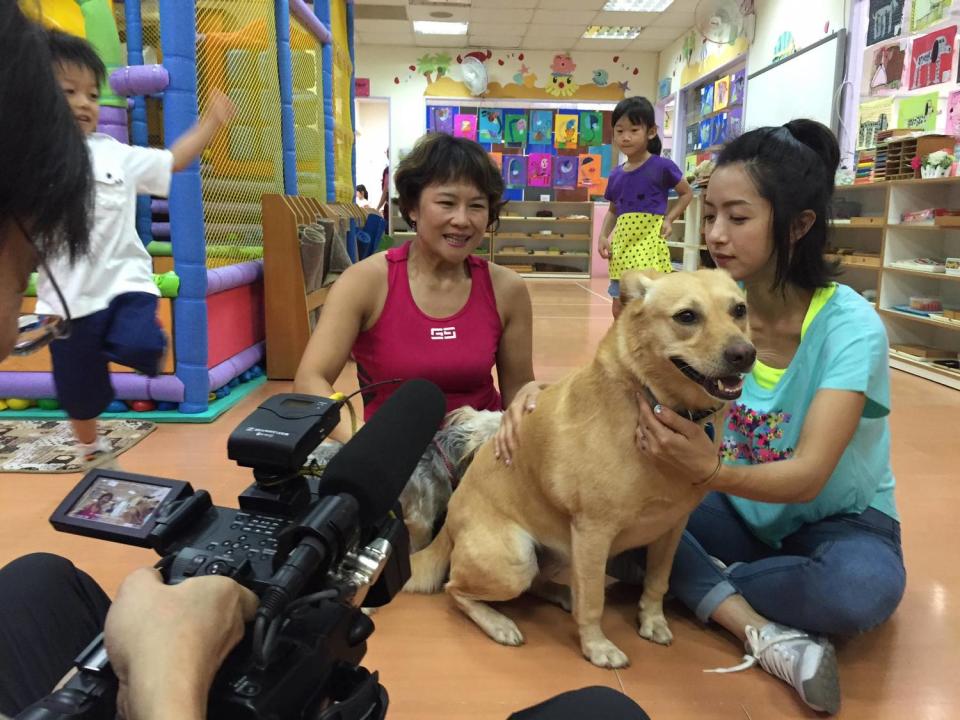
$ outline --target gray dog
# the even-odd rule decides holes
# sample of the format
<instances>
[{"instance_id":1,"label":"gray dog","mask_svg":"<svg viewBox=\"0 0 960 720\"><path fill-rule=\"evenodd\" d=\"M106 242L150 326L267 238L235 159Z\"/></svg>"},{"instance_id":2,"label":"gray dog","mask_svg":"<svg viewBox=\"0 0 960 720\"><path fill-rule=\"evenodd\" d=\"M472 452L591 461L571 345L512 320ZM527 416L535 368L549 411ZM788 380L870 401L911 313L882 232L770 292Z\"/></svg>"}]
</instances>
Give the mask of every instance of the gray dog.
<instances>
[{"instance_id":1,"label":"gray dog","mask_svg":"<svg viewBox=\"0 0 960 720\"><path fill-rule=\"evenodd\" d=\"M400 497L405 523L409 531L411 553L426 547L432 539L435 526L445 513L451 494L459 483L478 448L498 431L502 412L478 411L465 406L448 414L442 427L424 453ZM328 442L318 446L310 457L321 470L343 445L337 442Z\"/></svg>"}]
</instances>

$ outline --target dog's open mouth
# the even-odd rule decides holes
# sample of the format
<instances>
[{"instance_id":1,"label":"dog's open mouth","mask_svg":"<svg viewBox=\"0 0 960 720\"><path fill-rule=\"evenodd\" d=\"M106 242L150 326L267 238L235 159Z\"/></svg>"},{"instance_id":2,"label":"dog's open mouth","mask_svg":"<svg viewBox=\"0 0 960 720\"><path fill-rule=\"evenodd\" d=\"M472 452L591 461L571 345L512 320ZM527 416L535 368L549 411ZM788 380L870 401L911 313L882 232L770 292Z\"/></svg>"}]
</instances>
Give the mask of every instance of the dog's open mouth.
<instances>
[{"instance_id":1,"label":"dog's open mouth","mask_svg":"<svg viewBox=\"0 0 960 720\"><path fill-rule=\"evenodd\" d=\"M708 377L700 373L680 357L669 358L679 370L690 379L703 387L713 397L723 400L733 400L740 397L743 387L743 376L737 374L719 377Z\"/></svg>"}]
</instances>

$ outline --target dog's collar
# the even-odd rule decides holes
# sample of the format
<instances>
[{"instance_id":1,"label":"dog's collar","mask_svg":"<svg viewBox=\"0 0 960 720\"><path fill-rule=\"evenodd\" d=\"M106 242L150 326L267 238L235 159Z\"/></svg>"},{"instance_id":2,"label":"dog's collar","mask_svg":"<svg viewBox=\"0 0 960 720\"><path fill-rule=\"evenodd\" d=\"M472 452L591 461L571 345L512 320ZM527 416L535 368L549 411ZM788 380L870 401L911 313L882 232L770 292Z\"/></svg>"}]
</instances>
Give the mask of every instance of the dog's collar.
<instances>
[{"instance_id":1,"label":"dog's collar","mask_svg":"<svg viewBox=\"0 0 960 720\"><path fill-rule=\"evenodd\" d=\"M695 423L698 423L720 411L723 407L725 403L721 403L715 407L698 410L671 408L677 414ZM643 385L642 390L644 397L652 409L660 404L648 386Z\"/></svg>"},{"instance_id":2,"label":"dog's collar","mask_svg":"<svg viewBox=\"0 0 960 720\"><path fill-rule=\"evenodd\" d=\"M451 486L451 490L455 490L457 488L460 479L456 470L456 467L435 437L432 443L449 474L449 481Z\"/></svg>"}]
</instances>

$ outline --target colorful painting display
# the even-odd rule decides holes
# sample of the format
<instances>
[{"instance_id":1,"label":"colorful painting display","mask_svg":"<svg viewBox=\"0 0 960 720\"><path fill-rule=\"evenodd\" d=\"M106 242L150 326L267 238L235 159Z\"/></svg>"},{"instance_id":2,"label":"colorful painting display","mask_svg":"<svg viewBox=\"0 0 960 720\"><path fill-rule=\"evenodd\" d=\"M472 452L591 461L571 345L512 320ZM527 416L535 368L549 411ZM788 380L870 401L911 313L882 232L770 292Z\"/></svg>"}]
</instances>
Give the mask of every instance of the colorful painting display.
<instances>
[{"instance_id":1,"label":"colorful painting display","mask_svg":"<svg viewBox=\"0 0 960 720\"><path fill-rule=\"evenodd\" d=\"M533 153L528 156L527 171L527 185L534 187L546 187L551 185L552 179L552 167L553 155L546 153Z\"/></svg>"},{"instance_id":2,"label":"colorful painting display","mask_svg":"<svg viewBox=\"0 0 960 720\"><path fill-rule=\"evenodd\" d=\"M594 145L587 148L588 154L601 156L601 175L605 177L609 176L613 168L613 147L610 145Z\"/></svg>"},{"instance_id":3,"label":"colorful painting display","mask_svg":"<svg viewBox=\"0 0 960 720\"><path fill-rule=\"evenodd\" d=\"M725 109L729 105L730 99L730 76L725 76L715 81L714 86L713 111L717 111Z\"/></svg>"},{"instance_id":4,"label":"colorful painting display","mask_svg":"<svg viewBox=\"0 0 960 720\"><path fill-rule=\"evenodd\" d=\"M579 145L584 146L596 145L603 142L603 117L601 113L597 111L584 111L579 113Z\"/></svg>"},{"instance_id":5,"label":"colorful painting display","mask_svg":"<svg viewBox=\"0 0 960 720\"><path fill-rule=\"evenodd\" d=\"M527 114L524 112L506 112L504 122L504 142L508 144L525 144L527 141L527 131L528 125Z\"/></svg>"},{"instance_id":6,"label":"colorful painting display","mask_svg":"<svg viewBox=\"0 0 960 720\"><path fill-rule=\"evenodd\" d=\"M897 123L896 127L917 130L931 131L935 129L938 110L939 97L937 92L901 98L899 102Z\"/></svg>"},{"instance_id":7,"label":"colorful painting display","mask_svg":"<svg viewBox=\"0 0 960 720\"><path fill-rule=\"evenodd\" d=\"M701 108L700 115L707 115L713 111L714 95L714 88L713 84L702 87L700 92Z\"/></svg>"},{"instance_id":8,"label":"colorful painting display","mask_svg":"<svg viewBox=\"0 0 960 720\"><path fill-rule=\"evenodd\" d=\"M550 144L553 131L553 113L549 110L535 110L530 112L530 127L529 131L528 142L534 144Z\"/></svg>"},{"instance_id":9,"label":"colorful painting display","mask_svg":"<svg viewBox=\"0 0 960 720\"><path fill-rule=\"evenodd\" d=\"M906 56L906 44L896 40L896 42L876 46L867 49L864 60L861 92L861 96L876 96L892 94L899 90L903 84Z\"/></svg>"},{"instance_id":10,"label":"colorful painting display","mask_svg":"<svg viewBox=\"0 0 960 720\"><path fill-rule=\"evenodd\" d=\"M499 152L492 151L488 153L494 163L501 172L502 174L503 162L503 153Z\"/></svg>"},{"instance_id":11,"label":"colorful painting display","mask_svg":"<svg viewBox=\"0 0 960 720\"><path fill-rule=\"evenodd\" d=\"M454 109L451 107L438 107L430 107L431 118L428 123L428 128L438 132L442 132L448 134L453 134L454 126Z\"/></svg>"},{"instance_id":12,"label":"colorful painting display","mask_svg":"<svg viewBox=\"0 0 960 720\"><path fill-rule=\"evenodd\" d=\"M893 115L893 98L888 98L861 104L859 110L859 124L857 140L857 151L876 147L876 134L891 127Z\"/></svg>"},{"instance_id":13,"label":"colorful painting display","mask_svg":"<svg viewBox=\"0 0 960 720\"><path fill-rule=\"evenodd\" d=\"M573 149L577 147L578 139L578 127L579 119L578 115L558 113L555 117L554 128L554 146L559 149Z\"/></svg>"},{"instance_id":14,"label":"colorful painting display","mask_svg":"<svg viewBox=\"0 0 960 720\"><path fill-rule=\"evenodd\" d=\"M909 88L915 89L943 83L950 81L952 65L956 49L956 26L949 26L932 32L914 40L911 46Z\"/></svg>"},{"instance_id":15,"label":"colorful painting display","mask_svg":"<svg viewBox=\"0 0 960 720\"><path fill-rule=\"evenodd\" d=\"M499 109L481 109L479 116L479 123L478 140L482 143L493 143L500 144L503 140L503 111Z\"/></svg>"},{"instance_id":16,"label":"colorful painting display","mask_svg":"<svg viewBox=\"0 0 960 720\"><path fill-rule=\"evenodd\" d=\"M554 187L568 189L576 187L578 182L578 174L579 158L575 156L557 156L554 161L553 166L553 183Z\"/></svg>"},{"instance_id":17,"label":"colorful painting display","mask_svg":"<svg viewBox=\"0 0 960 720\"><path fill-rule=\"evenodd\" d=\"M867 19L868 23L867 45L869 46L900 35L903 28L904 0L870 0Z\"/></svg>"},{"instance_id":18,"label":"colorful painting display","mask_svg":"<svg viewBox=\"0 0 960 720\"><path fill-rule=\"evenodd\" d=\"M745 84L746 80L745 73L745 69L741 69L732 76L730 90L730 105L738 105L743 103L745 91Z\"/></svg>"},{"instance_id":19,"label":"colorful painting display","mask_svg":"<svg viewBox=\"0 0 960 720\"><path fill-rule=\"evenodd\" d=\"M951 0L913 0L911 7L910 18L910 32L916 32L937 22L943 19L945 11L951 5Z\"/></svg>"},{"instance_id":20,"label":"colorful painting display","mask_svg":"<svg viewBox=\"0 0 960 720\"><path fill-rule=\"evenodd\" d=\"M946 117L945 134L956 136L960 135L960 91L953 91L948 97L946 107Z\"/></svg>"},{"instance_id":21,"label":"colorful painting display","mask_svg":"<svg viewBox=\"0 0 960 720\"><path fill-rule=\"evenodd\" d=\"M504 182L508 188L522 188L526 186L527 170L527 157L518 155L508 155L503 157L503 166Z\"/></svg>"},{"instance_id":22,"label":"colorful painting display","mask_svg":"<svg viewBox=\"0 0 960 720\"><path fill-rule=\"evenodd\" d=\"M461 137L476 141L477 137L477 115L459 114L454 115L454 136Z\"/></svg>"}]
</instances>

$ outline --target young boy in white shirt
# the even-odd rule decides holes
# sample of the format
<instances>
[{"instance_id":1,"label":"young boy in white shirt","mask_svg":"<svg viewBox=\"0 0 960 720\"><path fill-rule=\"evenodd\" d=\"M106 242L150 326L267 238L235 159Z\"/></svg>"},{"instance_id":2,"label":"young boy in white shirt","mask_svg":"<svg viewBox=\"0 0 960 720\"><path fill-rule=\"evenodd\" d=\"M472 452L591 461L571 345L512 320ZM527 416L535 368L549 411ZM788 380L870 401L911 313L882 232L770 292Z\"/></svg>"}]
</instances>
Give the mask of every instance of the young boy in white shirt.
<instances>
[{"instance_id":1,"label":"young boy in white shirt","mask_svg":"<svg viewBox=\"0 0 960 720\"><path fill-rule=\"evenodd\" d=\"M223 93L212 94L206 114L168 150L126 145L97 131L100 89L106 74L105 66L91 45L83 39L56 31L49 31L49 44L55 73L77 123L86 136L95 180L89 254L78 259L63 255L47 259L49 271L61 287L67 308L63 309L46 273L41 270L37 290L37 312L65 315L68 308L72 320L70 336L50 344L58 400L70 418L81 451L88 461L112 450L97 432L97 418L114 398L107 363L116 362L152 377L159 373L168 342L156 318L158 291L152 275L152 260L135 229L137 194L167 197L173 171L182 170L197 158L222 126L232 119L236 107Z\"/></svg>"}]
</instances>

